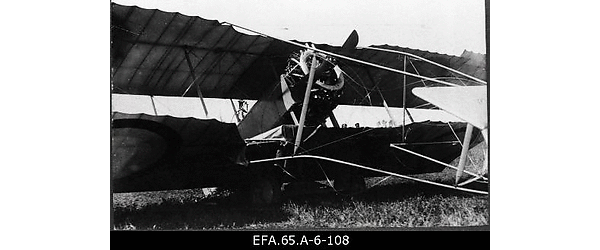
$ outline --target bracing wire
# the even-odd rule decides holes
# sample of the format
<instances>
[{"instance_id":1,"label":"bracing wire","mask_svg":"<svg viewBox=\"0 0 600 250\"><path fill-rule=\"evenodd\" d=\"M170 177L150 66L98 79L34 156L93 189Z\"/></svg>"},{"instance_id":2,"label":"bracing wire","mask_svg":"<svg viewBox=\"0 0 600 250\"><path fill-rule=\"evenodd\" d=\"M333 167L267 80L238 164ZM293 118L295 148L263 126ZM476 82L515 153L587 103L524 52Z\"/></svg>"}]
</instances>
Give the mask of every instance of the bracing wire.
<instances>
[{"instance_id":1,"label":"bracing wire","mask_svg":"<svg viewBox=\"0 0 600 250\"><path fill-rule=\"evenodd\" d=\"M269 159L256 160L250 161L250 164L266 162L281 160L302 159L302 158L315 159L327 161L346 165L376 172L394 176L415 181L433 185L448 188L450 189L487 195L489 192L459 187L435 182L408 176L392 172L370 167L358 164L340 160L330 158L322 156L312 155L297 155L295 156L288 156Z\"/></svg>"},{"instance_id":2,"label":"bracing wire","mask_svg":"<svg viewBox=\"0 0 600 250\"><path fill-rule=\"evenodd\" d=\"M318 146L313 148L307 149L304 151L302 151L302 154L305 154L311 151L313 151L320 148L334 144L348 139L359 135L362 134L369 132L375 128L368 128L360 132L344 137Z\"/></svg>"}]
</instances>

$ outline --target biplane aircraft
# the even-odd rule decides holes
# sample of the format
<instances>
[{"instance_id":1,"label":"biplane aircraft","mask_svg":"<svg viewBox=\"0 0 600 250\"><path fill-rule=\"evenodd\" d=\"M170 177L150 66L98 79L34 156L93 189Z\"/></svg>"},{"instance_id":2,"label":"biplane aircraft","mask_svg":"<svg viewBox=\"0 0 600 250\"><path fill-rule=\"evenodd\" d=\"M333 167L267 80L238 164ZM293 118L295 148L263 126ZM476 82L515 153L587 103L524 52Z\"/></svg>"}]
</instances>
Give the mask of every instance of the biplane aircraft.
<instances>
[{"instance_id":1,"label":"biplane aircraft","mask_svg":"<svg viewBox=\"0 0 600 250\"><path fill-rule=\"evenodd\" d=\"M212 109L204 101L210 98L229 100L240 120L236 123L190 117L111 111L111 187L113 192L130 192L215 187L234 188L246 193L253 203L272 203L280 195L282 183L327 180L333 189L341 193L351 193L365 188L365 177L390 175L471 192L482 193L486 191L468 189L458 182L452 185L421 180L410 175L442 171L446 168L457 168L457 178L464 173L473 177L466 182L489 180L484 173L472 173L464 170L466 150L487 139L487 77L485 56L467 52L459 57L386 45L365 47L357 47L359 36L355 30L341 46L283 40L233 24L154 9L126 6L113 3L111 7L111 87L113 95L196 98L207 118ZM339 125L335 115L337 105L354 106L374 106L387 110L402 108L402 120L396 118L390 127L364 127ZM414 121L408 108L436 108L445 109L463 120L458 122ZM472 118L460 103L474 92L479 105L471 105L472 110L486 113ZM256 103L246 112L235 105L233 100L252 100ZM459 167L448 164L460 156ZM255 34L250 35L239 32L234 27ZM447 91L460 94L449 95Z\"/></svg>"}]
</instances>

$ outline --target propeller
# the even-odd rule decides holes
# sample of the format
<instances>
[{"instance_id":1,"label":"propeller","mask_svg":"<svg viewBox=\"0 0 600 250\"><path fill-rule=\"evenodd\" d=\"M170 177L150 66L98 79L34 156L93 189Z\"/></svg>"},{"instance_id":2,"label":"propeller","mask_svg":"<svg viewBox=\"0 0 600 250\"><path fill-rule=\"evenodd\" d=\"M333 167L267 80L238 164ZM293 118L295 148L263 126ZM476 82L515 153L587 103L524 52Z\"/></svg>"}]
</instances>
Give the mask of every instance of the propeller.
<instances>
[{"instance_id":1,"label":"propeller","mask_svg":"<svg viewBox=\"0 0 600 250\"><path fill-rule=\"evenodd\" d=\"M358 44L359 38L358 34L356 30L353 30L342 46L342 51L343 53L347 53L351 52L356 48Z\"/></svg>"},{"instance_id":2,"label":"propeller","mask_svg":"<svg viewBox=\"0 0 600 250\"><path fill-rule=\"evenodd\" d=\"M343 42L341 53L339 54L347 55L352 53L356 48L358 44L359 38L358 34L356 30L353 30L344 43ZM315 75L322 75L322 73L329 70L334 67L334 65L330 63L326 63L316 68Z\"/></svg>"}]
</instances>

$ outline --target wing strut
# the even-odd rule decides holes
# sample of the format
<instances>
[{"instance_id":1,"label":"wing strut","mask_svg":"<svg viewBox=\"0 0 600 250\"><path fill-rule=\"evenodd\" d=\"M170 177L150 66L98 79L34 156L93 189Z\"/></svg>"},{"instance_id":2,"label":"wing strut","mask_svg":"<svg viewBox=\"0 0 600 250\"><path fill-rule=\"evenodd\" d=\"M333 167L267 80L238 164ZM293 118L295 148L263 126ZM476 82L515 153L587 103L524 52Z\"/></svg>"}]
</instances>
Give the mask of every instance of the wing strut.
<instances>
[{"instance_id":1,"label":"wing strut","mask_svg":"<svg viewBox=\"0 0 600 250\"><path fill-rule=\"evenodd\" d=\"M309 77L306 88L300 118L297 134L295 140L294 151L295 155L300 144L304 125L310 97L310 95L314 78L317 61L317 56L313 51L313 56L309 73Z\"/></svg>"},{"instance_id":2,"label":"wing strut","mask_svg":"<svg viewBox=\"0 0 600 250\"><path fill-rule=\"evenodd\" d=\"M185 57L193 79L192 84L197 80L191 61L189 57L188 51L186 48L185 53ZM203 97L199 83L197 86L197 93L201 101L205 115L208 116L208 112L207 107L203 98Z\"/></svg>"},{"instance_id":3,"label":"wing strut","mask_svg":"<svg viewBox=\"0 0 600 250\"><path fill-rule=\"evenodd\" d=\"M455 186L457 185L459 180L462 175L466 161L466 159L469 149L471 137L473 129L473 125L467 122L467 126L464 138L464 140L458 166L458 169L455 176Z\"/></svg>"},{"instance_id":4,"label":"wing strut","mask_svg":"<svg viewBox=\"0 0 600 250\"><path fill-rule=\"evenodd\" d=\"M237 111L234 103L232 99L229 99L233 109L234 115L238 123L238 125L241 121L238 115L238 109Z\"/></svg>"},{"instance_id":5,"label":"wing strut","mask_svg":"<svg viewBox=\"0 0 600 250\"><path fill-rule=\"evenodd\" d=\"M406 124L406 115L407 111L406 104L406 75L403 75L403 95L402 99L403 103L403 112L402 131L402 141L404 141L406 136L405 128ZM407 67L406 59L407 61L406 54L403 59L403 70L406 71L406 65Z\"/></svg>"},{"instance_id":6,"label":"wing strut","mask_svg":"<svg viewBox=\"0 0 600 250\"><path fill-rule=\"evenodd\" d=\"M330 120L335 128L339 128L340 126L333 112L334 111L331 111L329 116Z\"/></svg>"},{"instance_id":7,"label":"wing strut","mask_svg":"<svg viewBox=\"0 0 600 250\"><path fill-rule=\"evenodd\" d=\"M154 112L154 113L157 117L158 115L154 99L152 95L150 97L152 105Z\"/></svg>"}]
</instances>

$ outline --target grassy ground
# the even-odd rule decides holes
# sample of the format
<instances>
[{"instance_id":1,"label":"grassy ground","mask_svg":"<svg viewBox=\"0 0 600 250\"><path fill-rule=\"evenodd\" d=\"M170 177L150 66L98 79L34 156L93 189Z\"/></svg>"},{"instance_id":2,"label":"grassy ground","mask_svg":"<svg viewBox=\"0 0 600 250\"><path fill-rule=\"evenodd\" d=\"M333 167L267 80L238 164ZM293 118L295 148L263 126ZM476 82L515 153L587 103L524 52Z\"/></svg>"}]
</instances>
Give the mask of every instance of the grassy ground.
<instances>
[{"instance_id":1,"label":"grassy ground","mask_svg":"<svg viewBox=\"0 0 600 250\"><path fill-rule=\"evenodd\" d=\"M281 229L342 228L375 228L470 226L489 226L489 196L472 194L394 178L385 179L381 177L367 179L368 190L352 197L339 195L328 189L315 189L308 193L296 195L285 195L283 201L280 205L259 209L246 207L231 200L228 191L219 191L206 197L200 189L152 192L113 194L113 214L114 230L162 230ZM439 173L421 175L422 178L448 183L452 183L455 171L445 170ZM477 146L470 151L477 165L482 162L483 146ZM466 168L475 171L473 165Z\"/></svg>"}]
</instances>

